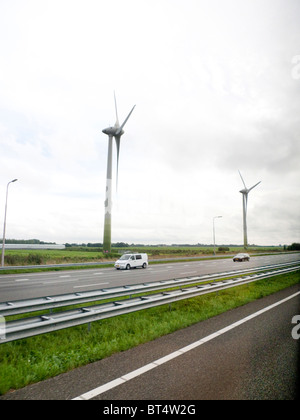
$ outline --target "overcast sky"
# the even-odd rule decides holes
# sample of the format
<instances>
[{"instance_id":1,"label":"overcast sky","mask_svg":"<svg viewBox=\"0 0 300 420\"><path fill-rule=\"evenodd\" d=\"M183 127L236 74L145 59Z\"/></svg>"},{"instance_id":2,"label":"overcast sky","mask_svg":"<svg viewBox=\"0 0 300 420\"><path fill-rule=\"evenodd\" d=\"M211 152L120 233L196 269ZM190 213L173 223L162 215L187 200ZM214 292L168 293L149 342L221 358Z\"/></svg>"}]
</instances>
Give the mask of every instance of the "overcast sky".
<instances>
[{"instance_id":1,"label":"overcast sky","mask_svg":"<svg viewBox=\"0 0 300 420\"><path fill-rule=\"evenodd\" d=\"M114 90L117 97L120 124L135 103L136 107L127 123L121 142L118 191L113 190L112 241L148 244L213 243L213 217L222 215L222 219L215 219L217 244L243 243L241 182L239 169L248 188L262 181L248 196L248 240L250 244L265 245L300 243L300 201L299 194L300 164L300 0L0 0L0 224L4 219L6 187L10 179L19 178L9 188L6 238L27 239L32 238L59 243L72 242L102 242L108 141L102 130L115 123ZM116 172L114 157L114 186Z\"/></svg>"}]
</instances>

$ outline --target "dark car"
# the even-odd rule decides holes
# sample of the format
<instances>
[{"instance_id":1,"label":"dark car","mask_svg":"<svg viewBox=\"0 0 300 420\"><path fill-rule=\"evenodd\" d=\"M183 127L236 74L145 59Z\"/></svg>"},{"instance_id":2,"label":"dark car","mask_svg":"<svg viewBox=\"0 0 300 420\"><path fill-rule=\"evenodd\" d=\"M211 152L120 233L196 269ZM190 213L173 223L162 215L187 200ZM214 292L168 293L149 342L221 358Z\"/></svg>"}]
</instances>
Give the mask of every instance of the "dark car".
<instances>
[{"instance_id":1,"label":"dark car","mask_svg":"<svg viewBox=\"0 0 300 420\"><path fill-rule=\"evenodd\" d=\"M245 253L240 253L236 255L233 259L234 262L236 262L249 261L250 259L250 258L249 254Z\"/></svg>"}]
</instances>

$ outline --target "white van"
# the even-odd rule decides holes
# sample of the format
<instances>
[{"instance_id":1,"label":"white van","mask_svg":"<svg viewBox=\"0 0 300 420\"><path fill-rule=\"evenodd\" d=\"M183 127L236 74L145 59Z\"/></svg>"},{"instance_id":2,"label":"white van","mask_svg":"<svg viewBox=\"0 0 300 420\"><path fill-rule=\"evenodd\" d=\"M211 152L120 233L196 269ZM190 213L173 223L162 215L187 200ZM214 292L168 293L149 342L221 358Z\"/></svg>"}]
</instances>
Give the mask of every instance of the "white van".
<instances>
[{"instance_id":1,"label":"white van","mask_svg":"<svg viewBox=\"0 0 300 420\"><path fill-rule=\"evenodd\" d=\"M148 265L148 255L144 253L130 253L126 254L123 254L121 258L117 260L114 266L117 269L125 269L130 270L128 269L139 267L146 268Z\"/></svg>"}]
</instances>

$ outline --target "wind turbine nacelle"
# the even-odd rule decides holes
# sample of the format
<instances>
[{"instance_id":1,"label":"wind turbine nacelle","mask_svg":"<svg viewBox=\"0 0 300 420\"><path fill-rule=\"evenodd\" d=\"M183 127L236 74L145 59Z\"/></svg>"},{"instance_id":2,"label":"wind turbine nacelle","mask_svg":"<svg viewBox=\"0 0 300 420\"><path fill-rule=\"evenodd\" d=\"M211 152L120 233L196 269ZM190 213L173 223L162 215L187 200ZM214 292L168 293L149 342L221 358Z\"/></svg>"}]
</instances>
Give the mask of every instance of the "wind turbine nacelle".
<instances>
[{"instance_id":1,"label":"wind turbine nacelle","mask_svg":"<svg viewBox=\"0 0 300 420\"><path fill-rule=\"evenodd\" d=\"M243 194L247 194L248 192L248 190L247 189L243 189L243 190L238 191Z\"/></svg>"},{"instance_id":2,"label":"wind turbine nacelle","mask_svg":"<svg viewBox=\"0 0 300 420\"><path fill-rule=\"evenodd\" d=\"M124 132L122 129L120 133L119 131L119 127L115 127L115 126L113 127L109 127L101 131L103 132L103 133L108 135L111 136L121 135L125 133Z\"/></svg>"}]
</instances>

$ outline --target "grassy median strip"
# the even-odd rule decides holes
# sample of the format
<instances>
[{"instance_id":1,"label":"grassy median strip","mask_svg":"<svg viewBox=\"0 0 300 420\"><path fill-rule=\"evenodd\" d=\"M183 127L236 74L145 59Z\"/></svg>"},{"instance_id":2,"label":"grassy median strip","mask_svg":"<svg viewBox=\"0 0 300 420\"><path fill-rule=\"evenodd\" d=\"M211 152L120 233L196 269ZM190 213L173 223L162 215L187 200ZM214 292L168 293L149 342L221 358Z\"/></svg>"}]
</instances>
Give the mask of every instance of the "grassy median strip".
<instances>
[{"instance_id":1,"label":"grassy median strip","mask_svg":"<svg viewBox=\"0 0 300 420\"><path fill-rule=\"evenodd\" d=\"M145 310L92 323L90 328L84 325L0 345L0 395L12 390L46 379L75 368L107 357L117 352L123 351L138 345L204 320L291 286L300 282L300 271L255 282L214 293L180 301L172 304Z\"/></svg>"}]
</instances>

